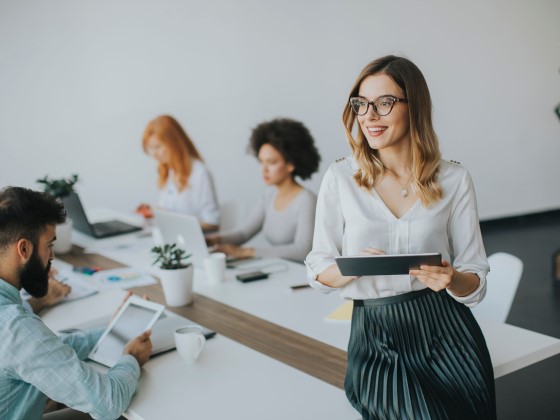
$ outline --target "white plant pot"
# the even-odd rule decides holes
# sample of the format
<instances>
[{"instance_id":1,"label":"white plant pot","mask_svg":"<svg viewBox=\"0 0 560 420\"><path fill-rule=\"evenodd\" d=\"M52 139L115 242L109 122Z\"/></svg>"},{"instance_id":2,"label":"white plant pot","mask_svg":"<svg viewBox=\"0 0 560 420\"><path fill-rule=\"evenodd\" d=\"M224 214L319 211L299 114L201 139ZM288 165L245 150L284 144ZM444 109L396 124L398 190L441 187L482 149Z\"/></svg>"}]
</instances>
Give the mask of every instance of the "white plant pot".
<instances>
[{"instance_id":1,"label":"white plant pot","mask_svg":"<svg viewBox=\"0 0 560 420\"><path fill-rule=\"evenodd\" d=\"M160 281L162 285L164 296L168 306L175 307L184 306L190 304L193 299L193 266L189 264L189 267L180 269L167 269L169 270L160 269Z\"/></svg>"},{"instance_id":2,"label":"white plant pot","mask_svg":"<svg viewBox=\"0 0 560 420\"><path fill-rule=\"evenodd\" d=\"M72 251L72 233L73 223L71 219L67 218L66 222L56 226L56 240L53 245L53 249L55 253L63 254Z\"/></svg>"}]
</instances>

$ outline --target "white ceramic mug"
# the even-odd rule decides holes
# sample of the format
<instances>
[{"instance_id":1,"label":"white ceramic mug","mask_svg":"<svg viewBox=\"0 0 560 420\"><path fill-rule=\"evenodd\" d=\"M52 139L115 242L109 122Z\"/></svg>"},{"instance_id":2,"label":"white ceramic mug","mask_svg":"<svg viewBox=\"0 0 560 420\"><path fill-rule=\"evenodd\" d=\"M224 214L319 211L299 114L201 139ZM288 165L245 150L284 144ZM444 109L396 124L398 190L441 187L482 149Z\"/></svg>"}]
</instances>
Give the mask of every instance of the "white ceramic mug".
<instances>
[{"instance_id":1,"label":"white ceramic mug","mask_svg":"<svg viewBox=\"0 0 560 420\"><path fill-rule=\"evenodd\" d=\"M221 252L216 252L208 255L204 260L204 265L207 278L209 283L214 284L222 283L225 279L226 263L226 254Z\"/></svg>"},{"instance_id":2,"label":"white ceramic mug","mask_svg":"<svg viewBox=\"0 0 560 420\"><path fill-rule=\"evenodd\" d=\"M176 347L179 354L185 362L192 363L197 360L205 344L206 339L203 333L203 329L199 326L192 325L181 327L175 330L174 334Z\"/></svg>"},{"instance_id":3,"label":"white ceramic mug","mask_svg":"<svg viewBox=\"0 0 560 420\"><path fill-rule=\"evenodd\" d=\"M71 218L67 218L66 222L56 226L56 240L54 243L53 248L54 252L62 254L70 252L72 249L72 233L73 223Z\"/></svg>"}]
</instances>

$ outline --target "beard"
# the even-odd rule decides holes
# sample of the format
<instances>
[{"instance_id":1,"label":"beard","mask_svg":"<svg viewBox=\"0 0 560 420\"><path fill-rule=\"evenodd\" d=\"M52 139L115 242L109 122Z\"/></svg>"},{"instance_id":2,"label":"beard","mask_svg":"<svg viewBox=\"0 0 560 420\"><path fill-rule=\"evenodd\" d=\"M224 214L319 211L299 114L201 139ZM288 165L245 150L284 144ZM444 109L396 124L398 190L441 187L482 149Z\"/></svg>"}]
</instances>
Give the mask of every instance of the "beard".
<instances>
[{"instance_id":1,"label":"beard","mask_svg":"<svg viewBox=\"0 0 560 420\"><path fill-rule=\"evenodd\" d=\"M50 259L46 267L44 267L37 251L37 247L34 247L34 249L30 259L25 265L21 267L20 274L20 283L23 289L29 293L32 296L36 298L44 297L48 291L48 287L49 273L51 265Z\"/></svg>"}]
</instances>

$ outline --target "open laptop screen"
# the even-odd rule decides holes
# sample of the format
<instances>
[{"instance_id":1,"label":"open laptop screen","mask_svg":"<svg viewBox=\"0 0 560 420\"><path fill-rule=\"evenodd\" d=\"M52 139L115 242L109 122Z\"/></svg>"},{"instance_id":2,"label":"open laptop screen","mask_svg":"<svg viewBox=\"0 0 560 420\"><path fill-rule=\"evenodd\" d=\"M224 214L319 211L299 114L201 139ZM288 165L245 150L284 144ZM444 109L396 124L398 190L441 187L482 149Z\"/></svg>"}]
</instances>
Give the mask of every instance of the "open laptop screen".
<instances>
[{"instance_id":1,"label":"open laptop screen","mask_svg":"<svg viewBox=\"0 0 560 420\"><path fill-rule=\"evenodd\" d=\"M79 231L95 238L103 238L138 231L143 228L120 221L116 220L94 223L90 223L88 219L80 199L77 193L73 192L62 198L62 201L68 216L72 219L74 228Z\"/></svg>"},{"instance_id":2,"label":"open laptop screen","mask_svg":"<svg viewBox=\"0 0 560 420\"><path fill-rule=\"evenodd\" d=\"M156 226L161 231L163 243L175 243L184 248L187 254L192 254L192 259L195 266L202 267L204 258L209 254L205 239L199 221L194 217L189 215L158 210L154 210L154 218Z\"/></svg>"}]
</instances>

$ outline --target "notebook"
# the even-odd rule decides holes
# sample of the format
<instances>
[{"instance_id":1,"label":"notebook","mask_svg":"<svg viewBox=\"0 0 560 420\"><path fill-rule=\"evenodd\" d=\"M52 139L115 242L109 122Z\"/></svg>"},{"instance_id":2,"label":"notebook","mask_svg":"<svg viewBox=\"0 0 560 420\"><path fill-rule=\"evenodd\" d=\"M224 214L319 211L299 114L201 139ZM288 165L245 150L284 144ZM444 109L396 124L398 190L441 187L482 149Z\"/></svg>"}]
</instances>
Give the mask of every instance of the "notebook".
<instances>
[{"instance_id":1,"label":"notebook","mask_svg":"<svg viewBox=\"0 0 560 420\"><path fill-rule=\"evenodd\" d=\"M85 212L80 199L77 193L73 192L61 199L67 213L73 222L73 227L77 230L83 233L96 238L104 238L142 230L143 228L120 221L116 220L94 223L90 223Z\"/></svg>"},{"instance_id":2,"label":"notebook","mask_svg":"<svg viewBox=\"0 0 560 420\"><path fill-rule=\"evenodd\" d=\"M348 300L326 316L325 319L327 321L341 321L345 322L350 321L352 317L353 305L353 300Z\"/></svg>"}]
</instances>

